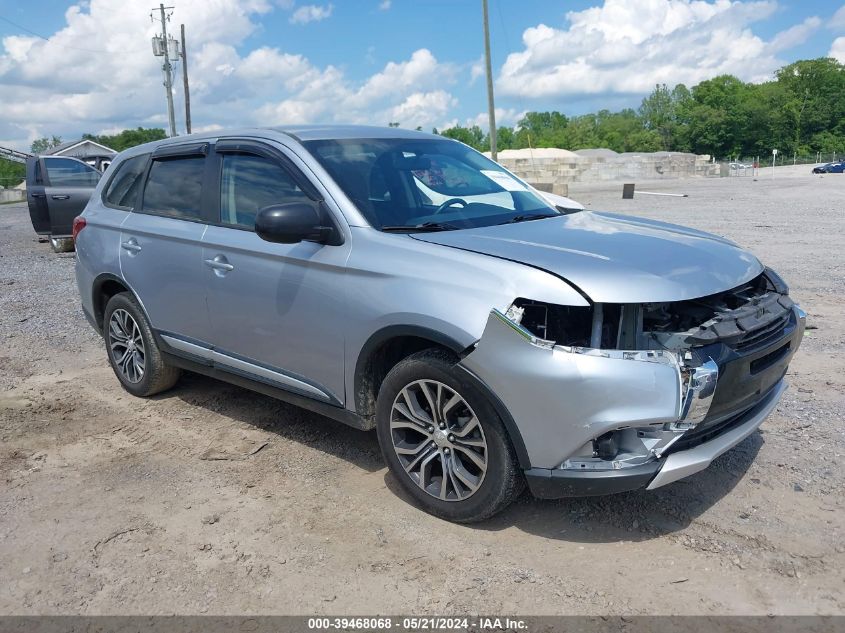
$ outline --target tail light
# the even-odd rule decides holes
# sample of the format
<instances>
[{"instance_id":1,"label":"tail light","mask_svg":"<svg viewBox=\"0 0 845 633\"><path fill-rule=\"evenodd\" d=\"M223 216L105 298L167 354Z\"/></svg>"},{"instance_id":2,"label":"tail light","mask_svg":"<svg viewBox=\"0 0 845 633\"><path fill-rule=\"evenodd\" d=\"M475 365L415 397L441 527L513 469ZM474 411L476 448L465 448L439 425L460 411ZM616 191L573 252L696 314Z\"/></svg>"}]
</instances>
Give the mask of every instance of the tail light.
<instances>
[{"instance_id":1,"label":"tail light","mask_svg":"<svg viewBox=\"0 0 845 633\"><path fill-rule=\"evenodd\" d=\"M75 244L77 237L81 230L86 227L87 222L82 216L78 216L74 218L72 226L72 237Z\"/></svg>"}]
</instances>

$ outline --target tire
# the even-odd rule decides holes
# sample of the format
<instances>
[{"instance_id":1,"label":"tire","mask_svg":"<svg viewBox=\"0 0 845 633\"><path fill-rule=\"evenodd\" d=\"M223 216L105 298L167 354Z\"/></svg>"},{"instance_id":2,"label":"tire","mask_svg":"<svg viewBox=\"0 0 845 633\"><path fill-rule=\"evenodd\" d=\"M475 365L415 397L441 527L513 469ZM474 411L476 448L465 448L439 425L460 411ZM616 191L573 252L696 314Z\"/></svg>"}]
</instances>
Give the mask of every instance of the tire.
<instances>
[{"instance_id":1,"label":"tire","mask_svg":"<svg viewBox=\"0 0 845 633\"><path fill-rule=\"evenodd\" d=\"M181 373L180 369L167 365L163 360L146 317L134 297L128 291L114 295L108 302L105 311L103 328L106 351L112 369L126 391L138 397L148 397L171 388L178 380Z\"/></svg>"},{"instance_id":2,"label":"tire","mask_svg":"<svg viewBox=\"0 0 845 633\"><path fill-rule=\"evenodd\" d=\"M381 385L376 405L376 429L381 450L391 472L403 488L428 512L440 518L459 523L477 522L489 518L509 505L524 489L524 479L505 427L487 398L456 369L454 357L443 350L429 349L407 357L392 368ZM439 412L431 416L433 408Z\"/></svg>"},{"instance_id":3,"label":"tire","mask_svg":"<svg viewBox=\"0 0 845 633\"><path fill-rule=\"evenodd\" d=\"M50 236L50 242L51 248L54 253L64 253L74 251L74 243L72 238L57 238Z\"/></svg>"}]
</instances>

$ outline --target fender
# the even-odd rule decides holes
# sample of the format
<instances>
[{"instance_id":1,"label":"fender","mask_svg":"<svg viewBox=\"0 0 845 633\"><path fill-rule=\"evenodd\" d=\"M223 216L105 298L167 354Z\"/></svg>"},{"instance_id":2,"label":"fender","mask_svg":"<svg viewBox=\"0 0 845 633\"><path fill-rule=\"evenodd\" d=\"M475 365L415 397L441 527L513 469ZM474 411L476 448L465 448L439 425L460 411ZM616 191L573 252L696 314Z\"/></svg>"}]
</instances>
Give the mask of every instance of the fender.
<instances>
[{"instance_id":1,"label":"fender","mask_svg":"<svg viewBox=\"0 0 845 633\"><path fill-rule=\"evenodd\" d=\"M391 325L378 330L367 339L360 352L355 366L354 387L354 401L357 413L363 418L372 417L364 400L366 369L373 354L382 344L391 339L402 337L414 337L429 340L450 350L460 358L466 355L471 349L439 331L421 326L409 325ZM510 438L520 465L524 469L530 468L530 461L520 432L509 411L495 393L476 375L458 363L455 367L485 396L496 411L503 423Z\"/></svg>"}]
</instances>

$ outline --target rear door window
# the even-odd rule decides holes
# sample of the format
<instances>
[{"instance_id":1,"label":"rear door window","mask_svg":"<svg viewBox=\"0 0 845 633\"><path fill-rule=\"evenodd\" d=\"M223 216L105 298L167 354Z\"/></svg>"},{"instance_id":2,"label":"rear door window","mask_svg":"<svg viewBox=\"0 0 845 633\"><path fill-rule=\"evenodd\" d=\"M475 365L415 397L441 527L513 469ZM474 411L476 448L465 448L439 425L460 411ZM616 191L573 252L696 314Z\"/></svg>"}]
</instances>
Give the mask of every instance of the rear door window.
<instances>
[{"instance_id":1,"label":"rear door window","mask_svg":"<svg viewBox=\"0 0 845 633\"><path fill-rule=\"evenodd\" d=\"M253 229L257 212L266 206L296 202L306 202L310 199L299 187L285 168L271 159L250 154L226 153L222 155L220 220L222 224Z\"/></svg>"},{"instance_id":2,"label":"rear door window","mask_svg":"<svg viewBox=\"0 0 845 633\"><path fill-rule=\"evenodd\" d=\"M95 187L102 174L94 168L80 161L68 158L46 157L44 163L50 185L56 187Z\"/></svg>"},{"instance_id":3,"label":"rear door window","mask_svg":"<svg viewBox=\"0 0 845 633\"><path fill-rule=\"evenodd\" d=\"M202 219L201 200L205 161L205 156L186 156L182 157L153 159L143 196L142 210L143 212L183 219L196 220Z\"/></svg>"},{"instance_id":4,"label":"rear door window","mask_svg":"<svg viewBox=\"0 0 845 633\"><path fill-rule=\"evenodd\" d=\"M147 165L148 155L145 154L127 159L118 166L116 174L112 178L104 195L105 203L111 206L127 209L134 209L142 183L142 179Z\"/></svg>"}]
</instances>

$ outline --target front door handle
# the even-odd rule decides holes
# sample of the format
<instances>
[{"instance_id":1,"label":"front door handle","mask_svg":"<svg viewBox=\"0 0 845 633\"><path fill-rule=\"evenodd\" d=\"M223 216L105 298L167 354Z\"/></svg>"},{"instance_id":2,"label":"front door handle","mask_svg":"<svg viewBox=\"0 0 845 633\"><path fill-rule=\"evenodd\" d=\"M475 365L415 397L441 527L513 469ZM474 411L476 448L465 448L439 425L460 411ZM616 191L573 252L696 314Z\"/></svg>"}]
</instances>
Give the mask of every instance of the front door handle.
<instances>
[{"instance_id":1,"label":"front door handle","mask_svg":"<svg viewBox=\"0 0 845 633\"><path fill-rule=\"evenodd\" d=\"M40 193L32 193L30 194L32 198L46 198L46 194Z\"/></svg>"},{"instance_id":2,"label":"front door handle","mask_svg":"<svg viewBox=\"0 0 845 633\"><path fill-rule=\"evenodd\" d=\"M70 195L53 195L50 197L54 200L66 200L70 198Z\"/></svg>"},{"instance_id":3,"label":"front door handle","mask_svg":"<svg viewBox=\"0 0 845 633\"><path fill-rule=\"evenodd\" d=\"M135 238L131 238L126 241L121 243L121 247L126 250L132 253L138 253L142 248L138 243Z\"/></svg>"},{"instance_id":4,"label":"front door handle","mask_svg":"<svg viewBox=\"0 0 845 633\"><path fill-rule=\"evenodd\" d=\"M205 264L214 269L216 274L222 275L233 270L234 266L230 264L224 255L217 255L212 259L204 259Z\"/></svg>"}]
</instances>

